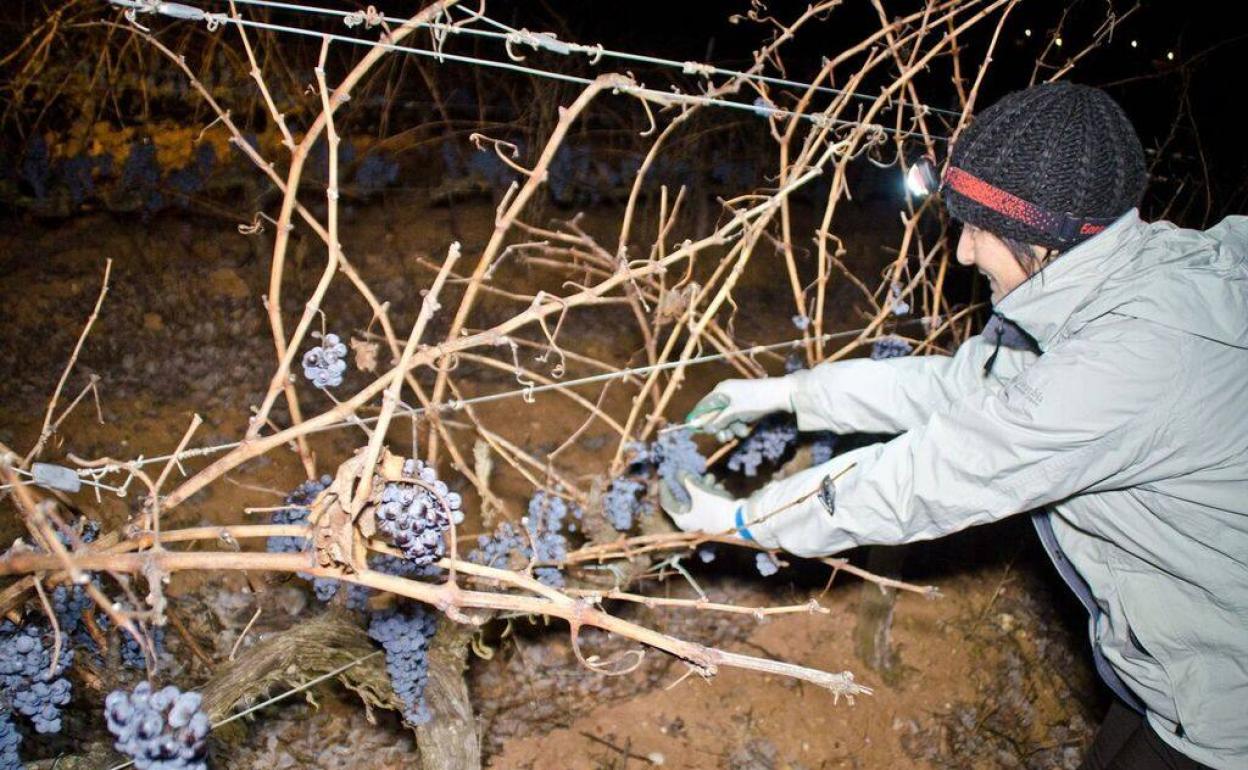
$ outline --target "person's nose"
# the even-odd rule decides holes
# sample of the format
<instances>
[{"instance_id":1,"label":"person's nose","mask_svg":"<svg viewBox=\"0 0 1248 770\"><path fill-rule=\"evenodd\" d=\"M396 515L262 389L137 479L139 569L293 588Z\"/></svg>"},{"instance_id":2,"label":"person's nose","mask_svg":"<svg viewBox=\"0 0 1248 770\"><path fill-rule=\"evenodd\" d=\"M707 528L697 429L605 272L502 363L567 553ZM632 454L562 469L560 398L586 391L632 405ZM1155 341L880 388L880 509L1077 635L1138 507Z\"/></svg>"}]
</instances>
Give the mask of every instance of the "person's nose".
<instances>
[{"instance_id":1,"label":"person's nose","mask_svg":"<svg viewBox=\"0 0 1248 770\"><path fill-rule=\"evenodd\" d=\"M974 256L974 249L967 229L964 227L960 235L956 249L956 258L959 263L964 266L971 266L975 263Z\"/></svg>"}]
</instances>

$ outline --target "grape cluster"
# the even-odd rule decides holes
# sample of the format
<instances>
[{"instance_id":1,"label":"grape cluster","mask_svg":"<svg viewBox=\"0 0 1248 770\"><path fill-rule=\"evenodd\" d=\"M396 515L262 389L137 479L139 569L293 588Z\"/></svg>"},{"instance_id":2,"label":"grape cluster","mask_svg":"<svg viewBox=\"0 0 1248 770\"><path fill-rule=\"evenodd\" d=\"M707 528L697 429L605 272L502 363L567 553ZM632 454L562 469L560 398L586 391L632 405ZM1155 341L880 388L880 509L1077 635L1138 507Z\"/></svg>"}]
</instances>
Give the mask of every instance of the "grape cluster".
<instances>
[{"instance_id":1,"label":"grape cluster","mask_svg":"<svg viewBox=\"0 0 1248 770\"><path fill-rule=\"evenodd\" d=\"M436 631L436 617L418 605L375 614L369 624L368 635L383 646L392 687L404 705L403 716L412 725L426 724L433 717L423 697L428 677L428 659L429 643Z\"/></svg>"},{"instance_id":2,"label":"grape cluster","mask_svg":"<svg viewBox=\"0 0 1248 770\"><path fill-rule=\"evenodd\" d=\"M452 142L448 141L444 141L440 148L440 153L443 166L443 174L446 178L453 179L463 177L466 173L461 155L456 145Z\"/></svg>"},{"instance_id":3,"label":"grape cluster","mask_svg":"<svg viewBox=\"0 0 1248 770\"><path fill-rule=\"evenodd\" d=\"M201 709L201 695L193 692L182 693L177 687L167 686L154 692L149 682L140 682L131 693L121 690L110 692L105 701L105 717L109 731L116 737L115 748L132 759L137 770L207 770L206 755L207 751L206 738L210 728L208 717Z\"/></svg>"},{"instance_id":4,"label":"grape cluster","mask_svg":"<svg viewBox=\"0 0 1248 770\"><path fill-rule=\"evenodd\" d=\"M304 377L311 381L316 388L333 388L341 385L347 366L346 359L347 347L336 334L329 333L323 336L321 345L309 349L303 356L302 363Z\"/></svg>"},{"instance_id":5,"label":"grape cluster","mask_svg":"<svg viewBox=\"0 0 1248 770\"><path fill-rule=\"evenodd\" d=\"M739 193L755 184L760 177L759 170L753 162L746 160L739 160L732 154L722 157L712 165L710 175L711 181L735 194Z\"/></svg>"},{"instance_id":6,"label":"grape cluster","mask_svg":"<svg viewBox=\"0 0 1248 770\"><path fill-rule=\"evenodd\" d=\"M41 133L35 131L25 149L20 165L21 178L30 186L34 198L41 201L47 197L49 179L51 171L50 154L46 141Z\"/></svg>"},{"instance_id":7,"label":"grape cluster","mask_svg":"<svg viewBox=\"0 0 1248 770\"><path fill-rule=\"evenodd\" d=\"M499 158L493 149L483 149L473 153L468 160L465 170L465 176L481 180L490 190L506 190L517 177L516 173Z\"/></svg>"},{"instance_id":8,"label":"grape cluster","mask_svg":"<svg viewBox=\"0 0 1248 770\"><path fill-rule=\"evenodd\" d=\"M0 770L22 770L23 766L19 756L18 749L22 739L11 719L11 712L9 707L0 697Z\"/></svg>"},{"instance_id":9,"label":"grape cluster","mask_svg":"<svg viewBox=\"0 0 1248 770\"><path fill-rule=\"evenodd\" d=\"M903 339L893 336L878 338L873 344L870 357L873 361L906 356L911 352L911 345Z\"/></svg>"},{"instance_id":10,"label":"grape cluster","mask_svg":"<svg viewBox=\"0 0 1248 770\"><path fill-rule=\"evenodd\" d=\"M129 668L141 671L146 670L147 664L142 646L128 633L123 630L120 633L120 653L122 664ZM155 653L158 657L163 651L165 634L164 628L160 627L152 628L151 639Z\"/></svg>"},{"instance_id":11,"label":"grape cluster","mask_svg":"<svg viewBox=\"0 0 1248 770\"><path fill-rule=\"evenodd\" d=\"M308 480L302 483L286 496L283 507L272 514L270 520L271 524L305 524L310 514L310 507L320 493L332 483L332 476L324 475L319 479ZM275 536L267 539L266 550L271 553L299 553L305 550L307 543L306 538L295 536ZM336 594L338 587L337 581L331 578L312 577L304 572L299 575L312 581L315 595L321 602L329 601Z\"/></svg>"},{"instance_id":12,"label":"grape cluster","mask_svg":"<svg viewBox=\"0 0 1248 770\"><path fill-rule=\"evenodd\" d=\"M372 554L369 558L369 569L390 575L411 578L424 578L436 576L442 570L435 565L419 565L406 559L386 554ZM376 592L370 588L352 583L347 585L346 607L353 610L362 611L367 610L367 601ZM332 599L338 591L339 582L331 578L318 579L313 583L318 600L326 602ZM320 585L327 584L328 591Z\"/></svg>"},{"instance_id":13,"label":"grape cluster","mask_svg":"<svg viewBox=\"0 0 1248 770\"><path fill-rule=\"evenodd\" d=\"M547 180L550 197L558 204L570 205L580 202L591 202L585 195L591 189L588 185L591 173L592 154L587 148L562 144L556 152L549 165Z\"/></svg>"},{"instance_id":14,"label":"grape cluster","mask_svg":"<svg viewBox=\"0 0 1248 770\"><path fill-rule=\"evenodd\" d=\"M693 439L691 430L673 430L660 435L658 439L648 446L634 444L633 449L637 452L634 463L649 463L657 468L659 477L673 495L682 503L690 503L689 496L680 481L680 476L684 473L700 476L706 472L706 461L699 451Z\"/></svg>"},{"instance_id":15,"label":"grape cluster","mask_svg":"<svg viewBox=\"0 0 1248 770\"><path fill-rule=\"evenodd\" d=\"M192 162L186 166L170 173L168 177L168 187L183 194L176 202L185 206L188 201L187 197L201 191L204 187L212 173L216 160L215 150L210 143L201 143L197 148Z\"/></svg>"},{"instance_id":16,"label":"grape cluster","mask_svg":"<svg viewBox=\"0 0 1248 770\"><path fill-rule=\"evenodd\" d=\"M72 157L67 158L59 164L58 173L70 195L71 202L76 206L81 204L94 193L93 171L96 166L95 160L85 153L81 153Z\"/></svg>"},{"instance_id":17,"label":"grape cluster","mask_svg":"<svg viewBox=\"0 0 1248 770\"><path fill-rule=\"evenodd\" d=\"M526 548L526 556L536 561L561 562L567 557L567 541L562 532L564 522L569 512L565 499L539 489L529 501L528 515L524 521L533 544L532 548ZM556 588L565 586L564 577L558 567L544 566L534 569L534 576L542 583Z\"/></svg>"},{"instance_id":18,"label":"grape cluster","mask_svg":"<svg viewBox=\"0 0 1248 770\"><path fill-rule=\"evenodd\" d=\"M742 441L728 458L727 465L730 470L742 472L748 477L756 476L759 467L763 462L774 463L782 457L797 440L798 430L794 420L784 415L771 415L760 421L748 436Z\"/></svg>"},{"instance_id":19,"label":"grape cluster","mask_svg":"<svg viewBox=\"0 0 1248 770\"><path fill-rule=\"evenodd\" d=\"M766 577L770 577L778 572L780 565L769 553L763 552L756 553L756 567L761 576Z\"/></svg>"},{"instance_id":20,"label":"grape cluster","mask_svg":"<svg viewBox=\"0 0 1248 770\"><path fill-rule=\"evenodd\" d=\"M319 479L305 481L293 490L285 499L285 506L271 514L271 524L304 524L310 515L310 507L318 495L332 483L330 475L324 475ZM390 555L372 555L369 559L370 568L392 575L407 577L431 577L441 571L436 566L418 563ZM299 553L306 549L306 539L301 537L276 536L268 538L266 549L272 553ZM339 581L334 578L313 577L305 573L300 573L301 577L311 580L315 597L322 602L328 602L336 596L340 587ZM346 604L348 608L363 610L373 591L367 587L351 584L348 588ZM416 477L420 472L418 463L409 460L405 472ZM458 495L447 491L446 496L450 502L458 502Z\"/></svg>"},{"instance_id":21,"label":"grape cluster","mask_svg":"<svg viewBox=\"0 0 1248 770\"><path fill-rule=\"evenodd\" d=\"M7 620L0 621L0 700L6 700L14 710L29 718L37 733L55 733L61 730L61 707L69 702L71 690L70 682L61 676L72 660L72 652L67 645L63 645L59 659L53 664L52 651L45 641L48 631L32 621L18 626Z\"/></svg>"},{"instance_id":22,"label":"grape cluster","mask_svg":"<svg viewBox=\"0 0 1248 770\"><path fill-rule=\"evenodd\" d=\"M644 510L645 504L643 498L647 485L639 479L628 477L621 477L613 480L603 497L604 512L608 520L615 529L622 532L631 529L636 516Z\"/></svg>"},{"instance_id":23,"label":"grape cluster","mask_svg":"<svg viewBox=\"0 0 1248 770\"><path fill-rule=\"evenodd\" d=\"M539 489L528 504L528 514L524 519L527 535L506 522L500 524L491 536L478 536L478 548L469 553L469 560L483 565L501 568L515 568L521 566L518 561L562 562L567 556L568 543L563 531L565 527L571 528L576 526L567 521L569 514L576 519L582 518L584 512L577 506L569 506L565 500L554 494ZM557 566L539 566L533 570L534 576L544 584L557 588L565 586L564 576Z\"/></svg>"},{"instance_id":24,"label":"grape cluster","mask_svg":"<svg viewBox=\"0 0 1248 770\"><path fill-rule=\"evenodd\" d=\"M403 472L407 478L418 479L420 483L398 481L386 483L376 514L378 529L391 538L392 544L401 550L406 558L421 566L431 564L444 555L443 533L454 523L463 521L462 500L459 494L450 491L445 483L437 478L436 471L419 460L409 459L404 463Z\"/></svg>"},{"instance_id":25,"label":"grape cluster","mask_svg":"<svg viewBox=\"0 0 1248 770\"><path fill-rule=\"evenodd\" d=\"M811 446L811 460L813 465L820 465L827 462L832 459L837 444L838 438L837 434L830 431L819 431L814 434L813 440Z\"/></svg>"},{"instance_id":26,"label":"grape cluster","mask_svg":"<svg viewBox=\"0 0 1248 770\"><path fill-rule=\"evenodd\" d=\"M123 189L136 192L142 201L145 216L161 208L164 204L164 198L159 189L161 172L155 145L149 140L145 139L132 145L123 166L120 183Z\"/></svg>"},{"instance_id":27,"label":"grape cluster","mask_svg":"<svg viewBox=\"0 0 1248 770\"><path fill-rule=\"evenodd\" d=\"M90 636L86 632L83 621L84 613L91 609L93 602L87 594L84 586L69 584L64 584L52 589L51 602L61 632L76 642L90 640Z\"/></svg>"},{"instance_id":28,"label":"grape cluster","mask_svg":"<svg viewBox=\"0 0 1248 770\"><path fill-rule=\"evenodd\" d=\"M379 153L368 153L360 162L355 171L353 182L354 186L362 193L366 194L378 192L393 184L397 181L400 171L399 164L394 160Z\"/></svg>"},{"instance_id":29,"label":"grape cluster","mask_svg":"<svg viewBox=\"0 0 1248 770\"><path fill-rule=\"evenodd\" d=\"M273 512L269 522L281 525L305 523L310 515L310 506L319 494L333 482L329 475L324 475L318 480L314 479L303 482L284 498L284 507ZM305 550L306 539L301 537L287 536L275 536L267 539L266 550L271 553L297 553Z\"/></svg>"},{"instance_id":30,"label":"grape cluster","mask_svg":"<svg viewBox=\"0 0 1248 770\"><path fill-rule=\"evenodd\" d=\"M524 553L527 548L527 543L522 534L509 522L502 522L492 535L479 535L477 539L478 547L471 552L468 557L472 562L495 568L512 568L512 556Z\"/></svg>"},{"instance_id":31,"label":"grape cluster","mask_svg":"<svg viewBox=\"0 0 1248 770\"><path fill-rule=\"evenodd\" d=\"M889 297L892 302L892 313L896 316L904 316L910 312L910 305L902 296L903 286L898 282L892 282L890 286Z\"/></svg>"}]
</instances>

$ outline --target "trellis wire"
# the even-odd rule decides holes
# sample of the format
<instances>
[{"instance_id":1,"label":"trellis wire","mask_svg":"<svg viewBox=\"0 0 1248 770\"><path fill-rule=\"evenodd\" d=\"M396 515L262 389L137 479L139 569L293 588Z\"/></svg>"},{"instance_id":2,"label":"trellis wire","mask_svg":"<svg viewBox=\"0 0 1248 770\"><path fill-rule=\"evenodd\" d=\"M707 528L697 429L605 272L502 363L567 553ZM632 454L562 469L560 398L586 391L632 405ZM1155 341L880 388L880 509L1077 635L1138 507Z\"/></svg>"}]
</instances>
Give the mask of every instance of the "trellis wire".
<instances>
[{"instance_id":1,"label":"trellis wire","mask_svg":"<svg viewBox=\"0 0 1248 770\"><path fill-rule=\"evenodd\" d=\"M470 17L503 31L498 32L438 22L422 22L416 26L452 34L460 34L521 43L562 55L577 53L589 56L593 64L600 58L610 58L654 65L679 70L684 74L709 75L746 79L759 82L836 95L847 94L856 99L871 102L878 97L828 86L815 86L811 83L725 68L694 61L681 61L607 48L599 44L592 45L560 40L552 34L514 28L486 15L462 6L452 6L451 11L461 11ZM234 0L236 4L272 8L300 13L339 17L345 19L357 17L358 12L270 0ZM923 105L926 112L960 118L960 111ZM375 19L392 24L403 24L407 19L378 13ZM230 0L214 0L227 4Z\"/></svg>"},{"instance_id":2,"label":"trellis wire","mask_svg":"<svg viewBox=\"0 0 1248 770\"><path fill-rule=\"evenodd\" d=\"M370 47L379 47L389 51L412 54L433 59L439 62L449 61L506 70L537 77L589 86L595 83L593 79L506 62L355 37L329 32L322 32L209 12L187 4L144 0L109 0L110 4L127 10L127 14L139 12L160 14L174 19L188 21L205 21L213 30L221 24L232 23L240 26ZM947 141L946 136L906 130L880 124L834 118L818 113L796 113L765 104L753 104L677 91L663 91L636 85L620 85L615 87L617 91L662 102L673 102L722 107L750 112L761 117L795 117L816 125L859 126L865 125L874 130L907 138L929 136L933 139ZM136 24L132 15L127 16Z\"/></svg>"}]
</instances>

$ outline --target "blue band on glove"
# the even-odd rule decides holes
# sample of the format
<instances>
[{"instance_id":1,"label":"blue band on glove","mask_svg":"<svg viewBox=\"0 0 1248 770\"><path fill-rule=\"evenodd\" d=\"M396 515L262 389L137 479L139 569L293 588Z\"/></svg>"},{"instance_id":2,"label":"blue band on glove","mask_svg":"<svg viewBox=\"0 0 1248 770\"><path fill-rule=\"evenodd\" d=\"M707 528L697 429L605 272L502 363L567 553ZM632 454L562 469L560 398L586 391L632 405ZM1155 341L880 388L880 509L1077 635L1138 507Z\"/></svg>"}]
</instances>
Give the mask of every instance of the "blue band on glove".
<instances>
[{"instance_id":1,"label":"blue band on glove","mask_svg":"<svg viewBox=\"0 0 1248 770\"><path fill-rule=\"evenodd\" d=\"M752 541L756 540L745 525L744 518L744 511L743 506L738 506L735 513L735 525L739 536L746 540Z\"/></svg>"}]
</instances>

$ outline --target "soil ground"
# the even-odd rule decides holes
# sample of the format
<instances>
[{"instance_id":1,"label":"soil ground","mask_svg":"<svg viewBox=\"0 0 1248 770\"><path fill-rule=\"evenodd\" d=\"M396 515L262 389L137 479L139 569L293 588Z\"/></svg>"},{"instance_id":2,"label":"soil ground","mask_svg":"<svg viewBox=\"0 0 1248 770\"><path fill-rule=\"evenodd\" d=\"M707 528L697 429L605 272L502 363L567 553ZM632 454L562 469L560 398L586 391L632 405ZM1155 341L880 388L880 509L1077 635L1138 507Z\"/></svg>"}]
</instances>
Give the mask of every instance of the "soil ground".
<instances>
[{"instance_id":1,"label":"soil ground","mask_svg":"<svg viewBox=\"0 0 1248 770\"><path fill-rule=\"evenodd\" d=\"M692 640L830 670L851 669L875 694L837 704L826 691L763 674L726 670L707 683L652 651L636 673L607 679L577 666L565 628L518 624L489 660L473 659L468 677L489 768L507 769L664 767L763 770L838 768L1074 768L1106 701L1088 666L1080 612L1056 581L1023 517L910 549L904 578L939 586L943 599L899 595L891 634L902 668L887 682L856 659L851 638L863 584L841 575L827 588L827 568L798 563L765 580L747 557L726 552L694 575L712 599L747 605L797 604L816 596L830 612L770 617L619 608L625 614ZM69 381L63 405L95 374L101 376L99 410L89 395L65 421L44 456L131 457L170 452L196 412L206 420L193 443L205 445L237 439L270 374L272 347L260 299L267 284L267 240L250 240L218 222L168 215L150 220L99 214L57 223L9 220L0 233L0 441L21 452L34 443L45 404L97 295L105 259L115 260L108 297ZM315 691L315 704L296 699L263 711L239 743L213 748L221 767L237 768L383 768L412 766L413 737L392 714L368 715L350 692L328 685ZM392 302L397 327L410 322L431 273L416 257L438 260L452 237L461 239L468 255L479 252L494 210L489 202L431 209L417 201L393 198L349 210L343 239L357 266L381 297ZM176 510L164 526L252 521L244 507L273 505L304 477L293 453L278 452L238 469ZM176 575L170 594L215 607L211 639L199 640L214 661L228 655L258 601L242 576ZM517 413L515 401L481 409L482 420L507 425L506 436L538 455L551 451L581 423L552 395ZM742 339L782 339L792 332L773 270L747 273L735 330ZM605 310L589 323L569 326L570 348L616 361L626 360L636 348ZM300 581L269 585L265 616L252 633L278 633L317 609ZM296 243L286 286L287 318L293 318L319 275L321 254ZM324 306L331 332L366 329L370 320L340 280ZM591 428L559 460L590 475L601 472L608 435ZM137 498L83 493L75 499L110 529L125 520ZM360 443L358 433L339 431L312 440L323 467L332 467ZM166 677L203 678L183 639L170 633ZM482 370L467 381L475 393L515 386L510 373ZM878 263L871 236L846 241L852 268ZM527 490L521 480L500 472L495 489L519 512ZM692 401L726 370L696 374L677 407ZM485 300L480 325L517 311L515 303ZM80 714L75 740L99 739L100 724ZM7 503L0 524L5 543L19 534ZM689 597L688 585L668 582L645 590ZM586 645L607 652L624 646L589 634ZM853 289L833 293L834 307L852 308ZM64 740L35 747L45 755L75 748ZM587 227L609 224L612 212L590 212ZM313 392L304 410L325 408L323 397ZM518 268L515 277L529 287L540 280ZM619 410L627 398L614 393L605 408ZM839 314L847 326L857 319L848 308Z\"/></svg>"}]
</instances>

